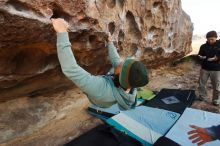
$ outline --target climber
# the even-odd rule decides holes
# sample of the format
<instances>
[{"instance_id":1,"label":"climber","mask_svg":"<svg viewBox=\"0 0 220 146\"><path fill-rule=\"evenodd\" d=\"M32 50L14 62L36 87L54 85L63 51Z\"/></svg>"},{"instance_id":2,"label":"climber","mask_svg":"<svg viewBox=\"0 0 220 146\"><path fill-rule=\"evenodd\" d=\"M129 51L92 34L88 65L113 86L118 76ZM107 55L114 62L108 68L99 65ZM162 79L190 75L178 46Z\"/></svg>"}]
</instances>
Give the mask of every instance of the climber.
<instances>
[{"instance_id":1,"label":"climber","mask_svg":"<svg viewBox=\"0 0 220 146\"><path fill-rule=\"evenodd\" d=\"M220 40L217 40L217 35L216 31L211 31L206 34L206 37L207 41L205 44L201 45L198 55L199 59L202 60L200 75L199 81L198 96L199 96L198 99L201 100L208 100L206 99L207 97L206 84L209 78L210 77L213 89L213 95L212 99L213 105L218 106L219 106L220 102Z\"/></svg>"},{"instance_id":2,"label":"climber","mask_svg":"<svg viewBox=\"0 0 220 146\"><path fill-rule=\"evenodd\" d=\"M71 49L71 44L69 41L68 32L69 24L63 19L59 18L55 19L51 19L53 27L57 34L57 49L59 61L61 65L62 70L66 77L67 77L77 85L80 89L86 93L88 98L90 102L100 107L109 107L117 102L121 109L129 109L135 107L136 101L136 88L146 85L148 82L148 76L147 71L143 63L134 59L128 58L121 63L119 55L112 41L111 36L109 36L107 46L108 50L108 54L113 67L114 67L114 75L96 76L92 75L86 71L77 64L73 53Z\"/></svg>"}]
</instances>

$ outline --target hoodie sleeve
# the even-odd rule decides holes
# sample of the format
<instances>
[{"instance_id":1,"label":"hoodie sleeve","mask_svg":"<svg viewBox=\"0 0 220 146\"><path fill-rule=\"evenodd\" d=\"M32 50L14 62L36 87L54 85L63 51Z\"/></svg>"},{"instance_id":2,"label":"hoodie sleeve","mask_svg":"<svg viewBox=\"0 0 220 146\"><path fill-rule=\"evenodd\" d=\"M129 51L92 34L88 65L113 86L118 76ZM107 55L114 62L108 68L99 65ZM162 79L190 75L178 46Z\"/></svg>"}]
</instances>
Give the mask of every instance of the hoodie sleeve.
<instances>
[{"instance_id":1,"label":"hoodie sleeve","mask_svg":"<svg viewBox=\"0 0 220 146\"><path fill-rule=\"evenodd\" d=\"M216 139L220 140L220 125L216 126L214 126L207 128L205 128L206 132L214 139L212 140L218 140Z\"/></svg>"},{"instance_id":2,"label":"hoodie sleeve","mask_svg":"<svg viewBox=\"0 0 220 146\"><path fill-rule=\"evenodd\" d=\"M216 55L218 58L219 61L220 59L220 40L217 40L217 46Z\"/></svg>"},{"instance_id":3,"label":"hoodie sleeve","mask_svg":"<svg viewBox=\"0 0 220 146\"><path fill-rule=\"evenodd\" d=\"M69 42L69 38L68 33L58 33L57 36L57 49L59 61L63 72L65 76L75 83L77 86L87 94L96 99L91 99L92 101L97 100L97 97L101 96L100 94L104 91L106 91L107 85L106 81L103 77L99 76L96 76L92 75L79 66L76 61L71 48L71 43ZM105 100L112 101L116 100L112 97L111 99L105 99L102 101L104 105Z\"/></svg>"},{"instance_id":4,"label":"hoodie sleeve","mask_svg":"<svg viewBox=\"0 0 220 146\"><path fill-rule=\"evenodd\" d=\"M113 67L117 66L120 62L120 57L117 51L117 50L114 45L113 42L109 42L108 45L107 44L109 58Z\"/></svg>"}]
</instances>

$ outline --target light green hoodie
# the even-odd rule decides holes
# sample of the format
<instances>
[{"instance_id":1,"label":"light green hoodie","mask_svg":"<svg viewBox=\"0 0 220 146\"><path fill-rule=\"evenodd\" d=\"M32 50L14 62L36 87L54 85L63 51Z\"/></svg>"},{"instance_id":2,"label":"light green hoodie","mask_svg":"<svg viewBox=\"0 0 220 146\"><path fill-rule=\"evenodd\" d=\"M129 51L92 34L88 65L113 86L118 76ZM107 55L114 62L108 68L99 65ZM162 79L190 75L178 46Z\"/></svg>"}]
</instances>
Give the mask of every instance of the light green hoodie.
<instances>
[{"instance_id":1,"label":"light green hoodie","mask_svg":"<svg viewBox=\"0 0 220 146\"><path fill-rule=\"evenodd\" d=\"M71 49L71 43L69 42L69 38L68 33L58 33L57 36L57 49L59 61L61 65L62 70L66 77L70 79L72 81L83 91L87 94L89 100L94 104L100 107L109 107L114 104L118 102L119 107L123 109L129 109L134 107L136 103L136 90L131 94L126 93L123 89L119 87L119 88L115 87L111 76L105 75L107 76L96 76L92 75L79 66L76 62L75 58ZM117 64L121 63L120 62L120 58L115 47L113 43L109 43L108 46L108 52L110 60L114 68Z\"/></svg>"}]
</instances>

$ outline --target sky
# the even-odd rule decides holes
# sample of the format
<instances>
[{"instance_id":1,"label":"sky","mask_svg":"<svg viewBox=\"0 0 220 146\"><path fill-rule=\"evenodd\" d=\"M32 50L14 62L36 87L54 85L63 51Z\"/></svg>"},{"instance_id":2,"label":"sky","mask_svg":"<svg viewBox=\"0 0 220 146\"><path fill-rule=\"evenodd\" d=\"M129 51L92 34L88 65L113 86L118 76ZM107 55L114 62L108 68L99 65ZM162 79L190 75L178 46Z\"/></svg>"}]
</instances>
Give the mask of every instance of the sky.
<instances>
[{"instance_id":1,"label":"sky","mask_svg":"<svg viewBox=\"0 0 220 146\"><path fill-rule=\"evenodd\" d=\"M194 35L196 34L203 35L207 33L208 31L215 30L219 32L220 30L220 0L181 0L182 2L182 7L185 12L191 17L191 21L193 22L194 26Z\"/></svg>"}]
</instances>

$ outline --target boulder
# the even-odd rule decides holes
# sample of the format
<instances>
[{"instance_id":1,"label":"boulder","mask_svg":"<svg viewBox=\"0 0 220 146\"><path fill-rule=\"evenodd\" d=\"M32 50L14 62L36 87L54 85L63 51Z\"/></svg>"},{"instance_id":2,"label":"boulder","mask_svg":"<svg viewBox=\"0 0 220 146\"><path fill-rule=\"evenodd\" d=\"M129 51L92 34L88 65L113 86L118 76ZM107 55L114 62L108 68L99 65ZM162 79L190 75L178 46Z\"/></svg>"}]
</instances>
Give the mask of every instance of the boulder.
<instances>
[{"instance_id":1,"label":"boulder","mask_svg":"<svg viewBox=\"0 0 220 146\"><path fill-rule=\"evenodd\" d=\"M52 15L63 18L68 21L71 27L69 32L72 49L79 64L89 72L96 75L100 74L104 74L109 70L111 66L107 56L107 50L105 46L105 41L109 32L113 35L114 41L122 58L133 56L144 62L148 68L156 68L158 66L182 57L191 51L191 43L193 26L189 16L181 9L181 0L65 0L65 2L60 0L37 0L33 1L25 0L1 0L0 4L0 101L1 101L25 95L32 96L62 88L74 85L64 77L60 69L56 51L56 35L51 25L50 18Z\"/></svg>"}]
</instances>

